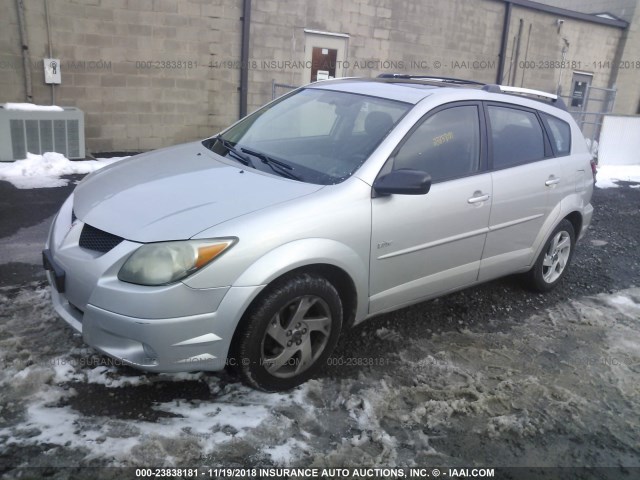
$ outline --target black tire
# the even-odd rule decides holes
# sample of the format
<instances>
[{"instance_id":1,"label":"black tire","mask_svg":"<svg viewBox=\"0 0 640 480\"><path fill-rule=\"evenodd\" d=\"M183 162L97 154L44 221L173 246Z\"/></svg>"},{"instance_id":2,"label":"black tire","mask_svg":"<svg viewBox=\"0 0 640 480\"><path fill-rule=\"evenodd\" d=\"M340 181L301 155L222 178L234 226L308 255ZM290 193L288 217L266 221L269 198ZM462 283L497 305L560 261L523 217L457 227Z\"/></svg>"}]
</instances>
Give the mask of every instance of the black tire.
<instances>
[{"instance_id":1,"label":"black tire","mask_svg":"<svg viewBox=\"0 0 640 480\"><path fill-rule=\"evenodd\" d=\"M541 292L545 292L554 288L566 274L573 256L575 243L575 232L572 224L564 218L553 231L547 240L532 269L526 275L527 286L535 291ZM563 248L557 248L558 244Z\"/></svg>"},{"instance_id":2,"label":"black tire","mask_svg":"<svg viewBox=\"0 0 640 480\"><path fill-rule=\"evenodd\" d=\"M302 384L311 377L326 360L335 347L342 327L343 314L341 299L335 287L325 278L308 274L300 274L271 285L257 300L244 317L233 347L234 370L246 385L269 392L288 390Z\"/></svg>"}]
</instances>

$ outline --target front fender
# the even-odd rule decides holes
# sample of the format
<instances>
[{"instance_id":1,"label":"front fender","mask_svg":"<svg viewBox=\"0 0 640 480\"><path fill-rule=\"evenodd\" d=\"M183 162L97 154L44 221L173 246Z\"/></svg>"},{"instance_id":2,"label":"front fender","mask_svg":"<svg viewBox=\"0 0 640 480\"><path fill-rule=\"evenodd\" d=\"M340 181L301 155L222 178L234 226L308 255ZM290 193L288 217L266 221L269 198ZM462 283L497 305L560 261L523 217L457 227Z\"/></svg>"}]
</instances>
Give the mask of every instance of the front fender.
<instances>
[{"instance_id":1,"label":"front fender","mask_svg":"<svg viewBox=\"0 0 640 480\"><path fill-rule=\"evenodd\" d=\"M310 265L330 265L341 269L351 278L355 286L357 294L357 304L355 322L362 320L367 314L368 308L368 263L349 247L337 241L323 238L309 238L295 241L282 245L262 256L243 272L233 284L233 287L249 287L268 284L279 277L293 270Z\"/></svg>"}]
</instances>

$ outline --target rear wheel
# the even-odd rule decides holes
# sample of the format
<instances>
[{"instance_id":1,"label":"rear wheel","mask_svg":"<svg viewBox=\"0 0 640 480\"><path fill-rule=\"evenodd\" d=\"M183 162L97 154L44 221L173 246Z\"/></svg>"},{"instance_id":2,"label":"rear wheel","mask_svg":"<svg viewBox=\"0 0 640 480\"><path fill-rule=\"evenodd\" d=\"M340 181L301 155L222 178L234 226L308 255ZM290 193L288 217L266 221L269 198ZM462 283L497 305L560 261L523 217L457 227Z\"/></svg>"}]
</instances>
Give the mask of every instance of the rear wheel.
<instances>
[{"instance_id":1,"label":"rear wheel","mask_svg":"<svg viewBox=\"0 0 640 480\"><path fill-rule=\"evenodd\" d=\"M553 289L565 274L572 258L575 242L575 234L573 226L569 221L565 219L556 227L550 236L532 269L528 272L527 277L529 286L534 290L543 292Z\"/></svg>"},{"instance_id":2,"label":"rear wheel","mask_svg":"<svg viewBox=\"0 0 640 480\"><path fill-rule=\"evenodd\" d=\"M323 277L302 274L274 284L250 309L237 337L234 359L237 364L236 370L245 384L267 391L278 391L290 389L309 379L325 361L335 346L342 326L342 306L339 294L331 283Z\"/></svg>"}]
</instances>

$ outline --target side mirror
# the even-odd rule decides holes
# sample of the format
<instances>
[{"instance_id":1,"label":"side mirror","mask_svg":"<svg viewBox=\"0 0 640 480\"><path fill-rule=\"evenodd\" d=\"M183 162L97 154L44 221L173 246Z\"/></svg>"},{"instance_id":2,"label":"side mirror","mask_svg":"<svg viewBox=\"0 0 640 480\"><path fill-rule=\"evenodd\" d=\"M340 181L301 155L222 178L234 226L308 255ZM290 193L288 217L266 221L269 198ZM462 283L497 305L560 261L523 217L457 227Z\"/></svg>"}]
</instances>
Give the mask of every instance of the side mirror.
<instances>
[{"instance_id":1,"label":"side mirror","mask_svg":"<svg viewBox=\"0 0 640 480\"><path fill-rule=\"evenodd\" d=\"M423 195L429 192L431 185L431 178L429 174L423 171L410 169L399 169L391 172L376 179L373 185L374 192L379 196L384 196L393 194L408 195Z\"/></svg>"}]
</instances>

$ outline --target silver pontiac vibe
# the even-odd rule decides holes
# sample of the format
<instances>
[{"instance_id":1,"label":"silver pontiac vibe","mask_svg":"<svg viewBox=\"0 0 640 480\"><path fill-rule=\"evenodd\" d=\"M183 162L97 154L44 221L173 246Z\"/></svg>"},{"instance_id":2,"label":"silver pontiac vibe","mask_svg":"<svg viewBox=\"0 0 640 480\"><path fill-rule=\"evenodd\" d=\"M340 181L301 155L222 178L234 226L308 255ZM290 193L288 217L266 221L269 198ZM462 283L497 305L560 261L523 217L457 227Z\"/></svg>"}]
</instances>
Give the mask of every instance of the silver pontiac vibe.
<instances>
[{"instance_id":1,"label":"silver pontiac vibe","mask_svg":"<svg viewBox=\"0 0 640 480\"><path fill-rule=\"evenodd\" d=\"M43 254L55 309L94 349L134 367L155 372L216 371L230 366L246 384L269 391L289 389L307 380L331 353L342 330L373 316L509 274L522 273L533 288L543 292L557 285L567 271L576 241L590 224L595 170L579 128L555 95L453 79L391 75L376 79L342 79L314 83L283 96L212 138L130 157L87 176L64 203L54 221Z\"/></svg>"}]
</instances>

